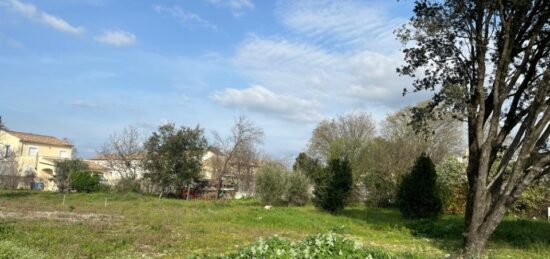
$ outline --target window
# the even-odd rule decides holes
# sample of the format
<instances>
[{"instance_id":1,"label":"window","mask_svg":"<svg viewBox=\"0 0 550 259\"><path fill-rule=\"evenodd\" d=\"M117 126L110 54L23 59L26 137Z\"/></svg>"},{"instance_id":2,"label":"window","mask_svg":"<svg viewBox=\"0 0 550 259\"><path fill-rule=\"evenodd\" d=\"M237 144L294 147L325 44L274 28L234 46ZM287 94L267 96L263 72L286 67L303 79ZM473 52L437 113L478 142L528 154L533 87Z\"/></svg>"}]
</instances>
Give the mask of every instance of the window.
<instances>
[{"instance_id":1,"label":"window","mask_svg":"<svg viewBox=\"0 0 550 259\"><path fill-rule=\"evenodd\" d=\"M28 155L31 156L37 156L38 154L38 147L29 147L28 150Z\"/></svg>"},{"instance_id":2,"label":"window","mask_svg":"<svg viewBox=\"0 0 550 259\"><path fill-rule=\"evenodd\" d=\"M68 157L68 153L67 150L60 150L59 153L59 157L63 158L67 158Z\"/></svg>"}]
</instances>

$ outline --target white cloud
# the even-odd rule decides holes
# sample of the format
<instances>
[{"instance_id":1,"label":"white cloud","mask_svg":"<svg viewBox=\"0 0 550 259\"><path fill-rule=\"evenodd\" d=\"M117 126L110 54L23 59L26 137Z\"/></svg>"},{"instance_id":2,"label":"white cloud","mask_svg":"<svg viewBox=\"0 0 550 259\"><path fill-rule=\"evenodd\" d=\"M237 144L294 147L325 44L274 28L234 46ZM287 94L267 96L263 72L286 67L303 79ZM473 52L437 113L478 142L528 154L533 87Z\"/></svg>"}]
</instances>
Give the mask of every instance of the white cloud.
<instances>
[{"instance_id":1,"label":"white cloud","mask_svg":"<svg viewBox=\"0 0 550 259\"><path fill-rule=\"evenodd\" d=\"M234 16L237 17L241 16L247 10L251 10L255 8L254 3L250 0L204 0L207 2L219 7L229 8Z\"/></svg>"},{"instance_id":2,"label":"white cloud","mask_svg":"<svg viewBox=\"0 0 550 259\"><path fill-rule=\"evenodd\" d=\"M263 85L270 89L308 98L323 100L323 104L333 104L337 102L346 105L367 102L392 108L400 105L405 101L412 101L402 97L402 89L410 82L405 78L401 78L395 73L395 69L400 63L400 57L396 55L385 55L367 50L356 50L348 52L338 52L304 43L298 43L283 39L272 39L252 37L241 45L234 60L235 65L247 76L253 81Z\"/></svg>"},{"instance_id":3,"label":"white cloud","mask_svg":"<svg viewBox=\"0 0 550 259\"><path fill-rule=\"evenodd\" d=\"M86 30L82 27L73 26L63 19L40 10L35 6L31 4L24 3L18 0L9 0L8 4L11 9L16 12L31 20L40 22L57 30L68 33L75 34L81 34Z\"/></svg>"},{"instance_id":4,"label":"white cloud","mask_svg":"<svg viewBox=\"0 0 550 259\"><path fill-rule=\"evenodd\" d=\"M168 7L161 6L156 4L153 8L156 12L160 14L162 13L166 13L174 17L179 20L182 25L191 26L198 26L208 28L213 30L217 30L217 26L208 21L197 14L185 10L178 6Z\"/></svg>"},{"instance_id":5,"label":"white cloud","mask_svg":"<svg viewBox=\"0 0 550 259\"><path fill-rule=\"evenodd\" d=\"M286 95L280 95L273 92L262 86L254 86L250 88L242 89L227 88L222 92L217 92L210 97L214 101L225 106L235 108L242 108L252 112L257 112L276 116L283 119L301 122L317 122L321 120L322 116L319 110L321 105L315 101L308 100Z\"/></svg>"},{"instance_id":6,"label":"white cloud","mask_svg":"<svg viewBox=\"0 0 550 259\"><path fill-rule=\"evenodd\" d=\"M64 20L60 18L46 13L42 13L41 18L44 23L58 30L74 34L81 34L85 30L81 27L76 27L72 26Z\"/></svg>"},{"instance_id":7,"label":"white cloud","mask_svg":"<svg viewBox=\"0 0 550 259\"><path fill-rule=\"evenodd\" d=\"M99 42L116 46L121 47L135 44L136 40L136 36L132 33L120 30L109 30L111 31L106 31L102 34L96 37L96 40Z\"/></svg>"},{"instance_id":8,"label":"white cloud","mask_svg":"<svg viewBox=\"0 0 550 259\"><path fill-rule=\"evenodd\" d=\"M319 100L328 112L339 113L360 108L375 108L388 111L426 99L429 93L402 96L403 88L411 85L411 79L398 76L394 70L402 64L403 56L398 50L399 43L391 33L405 20L400 18L391 18L383 8L369 6L362 2L350 1L335 1L316 0L314 1L282 1L277 5L277 17L290 29L290 33L276 36L250 36L241 43L233 60L236 67L253 82L262 85L271 91L287 93L302 98Z\"/></svg>"}]
</instances>

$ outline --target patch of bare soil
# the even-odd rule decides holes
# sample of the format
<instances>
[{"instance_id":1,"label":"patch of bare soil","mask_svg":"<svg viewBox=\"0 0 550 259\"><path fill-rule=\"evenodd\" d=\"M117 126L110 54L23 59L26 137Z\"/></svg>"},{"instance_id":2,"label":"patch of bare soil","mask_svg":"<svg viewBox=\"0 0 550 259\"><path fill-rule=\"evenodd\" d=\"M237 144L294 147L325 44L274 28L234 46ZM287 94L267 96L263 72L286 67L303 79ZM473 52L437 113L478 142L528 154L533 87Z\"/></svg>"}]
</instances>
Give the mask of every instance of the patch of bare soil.
<instances>
[{"instance_id":1,"label":"patch of bare soil","mask_svg":"<svg viewBox=\"0 0 550 259\"><path fill-rule=\"evenodd\" d=\"M73 222L102 222L115 220L122 219L122 216L105 214L91 213L75 213L71 212L51 211L31 211L23 213L21 212L16 212L0 211L0 218L19 219L27 219L31 220L36 219L46 219L66 221Z\"/></svg>"}]
</instances>

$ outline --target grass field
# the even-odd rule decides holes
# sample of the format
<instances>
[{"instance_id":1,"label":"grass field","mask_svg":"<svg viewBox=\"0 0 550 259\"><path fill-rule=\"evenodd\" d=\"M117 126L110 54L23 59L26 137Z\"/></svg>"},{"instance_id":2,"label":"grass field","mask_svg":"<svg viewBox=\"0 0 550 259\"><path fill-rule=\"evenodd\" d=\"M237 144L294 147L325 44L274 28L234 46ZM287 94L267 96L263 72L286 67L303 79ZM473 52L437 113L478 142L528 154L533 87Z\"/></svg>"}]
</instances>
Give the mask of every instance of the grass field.
<instances>
[{"instance_id":1,"label":"grass field","mask_svg":"<svg viewBox=\"0 0 550 259\"><path fill-rule=\"evenodd\" d=\"M441 258L455 253L460 248L462 224L462 218L457 216L444 216L436 222L403 220L397 210L368 208L358 206L349 208L337 216L320 212L311 206L301 207L277 207L267 211L254 200L238 201L189 201L157 198L135 194L67 194L63 205L63 194L25 191L0 191L0 251L13 249L46 255L51 258L96 257L185 257L193 255L221 255L238 249L263 237L277 235L295 240L301 239L307 235L332 231L362 243L366 247L378 248L397 253L410 252L422 258ZM492 258L550 258L550 222L507 218L496 231L489 245L488 256Z\"/></svg>"}]
</instances>

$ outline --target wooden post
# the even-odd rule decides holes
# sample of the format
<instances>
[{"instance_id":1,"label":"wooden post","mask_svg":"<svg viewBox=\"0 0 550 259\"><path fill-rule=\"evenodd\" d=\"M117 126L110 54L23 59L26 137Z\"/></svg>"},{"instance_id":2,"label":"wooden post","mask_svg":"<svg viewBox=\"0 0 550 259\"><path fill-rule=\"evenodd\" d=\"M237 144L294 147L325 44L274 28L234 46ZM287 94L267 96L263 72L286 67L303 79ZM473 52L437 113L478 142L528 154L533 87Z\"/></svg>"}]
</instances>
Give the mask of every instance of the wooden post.
<instances>
[{"instance_id":1,"label":"wooden post","mask_svg":"<svg viewBox=\"0 0 550 259\"><path fill-rule=\"evenodd\" d=\"M107 207L107 197L105 197L104 206Z\"/></svg>"},{"instance_id":2,"label":"wooden post","mask_svg":"<svg viewBox=\"0 0 550 259\"><path fill-rule=\"evenodd\" d=\"M63 198L62 205L65 205L65 196L66 196L64 193Z\"/></svg>"}]
</instances>

